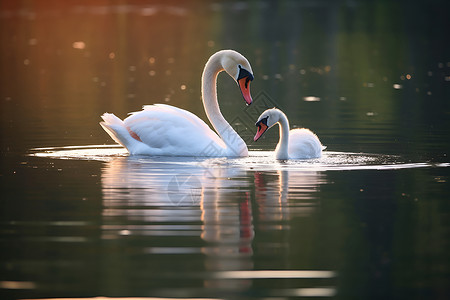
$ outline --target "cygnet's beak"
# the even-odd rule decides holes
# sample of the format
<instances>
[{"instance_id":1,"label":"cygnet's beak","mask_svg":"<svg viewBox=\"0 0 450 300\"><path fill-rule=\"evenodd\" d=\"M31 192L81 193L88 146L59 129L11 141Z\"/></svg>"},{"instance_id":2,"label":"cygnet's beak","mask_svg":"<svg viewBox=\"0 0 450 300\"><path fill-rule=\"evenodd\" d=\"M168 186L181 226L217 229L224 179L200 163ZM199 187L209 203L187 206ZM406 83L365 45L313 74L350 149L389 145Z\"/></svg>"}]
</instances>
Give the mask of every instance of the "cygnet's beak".
<instances>
[{"instance_id":1,"label":"cygnet's beak","mask_svg":"<svg viewBox=\"0 0 450 300\"><path fill-rule=\"evenodd\" d=\"M240 68L240 70L237 81L242 94L245 101L247 105L251 105L252 103L252 99L250 91L250 83L254 78L254 77L250 72L243 68Z\"/></svg>"},{"instance_id":2,"label":"cygnet's beak","mask_svg":"<svg viewBox=\"0 0 450 300\"><path fill-rule=\"evenodd\" d=\"M256 123L257 128L258 126L257 132L254 138L255 143L263 134L268 128L268 127L265 123L266 119L264 119Z\"/></svg>"}]
</instances>

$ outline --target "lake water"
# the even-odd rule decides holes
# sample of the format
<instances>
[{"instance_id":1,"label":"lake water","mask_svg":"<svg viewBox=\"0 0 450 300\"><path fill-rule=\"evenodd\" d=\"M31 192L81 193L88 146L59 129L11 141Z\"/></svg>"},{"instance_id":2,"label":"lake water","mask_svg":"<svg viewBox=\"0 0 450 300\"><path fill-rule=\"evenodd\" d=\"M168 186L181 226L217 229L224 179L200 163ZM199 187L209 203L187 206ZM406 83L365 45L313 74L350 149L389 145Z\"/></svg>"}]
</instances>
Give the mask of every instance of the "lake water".
<instances>
[{"instance_id":1,"label":"lake water","mask_svg":"<svg viewBox=\"0 0 450 300\"><path fill-rule=\"evenodd\" d=\"M186 3L127 1L119 2L89 1L4 1L0 3L1 77L0 94L1 116L0 299L92 297L136 297L246 299L334 298L339 299L448 299L450 295L449 193L450 187L450 77L449 4L444 1L401 2L375 1L291 1L217 2L195 1ZM250 155L243 159L130 156L112 141L98 124L102 113L111 112L122 118L146 104L165 103L189 110L206 121L200 97L200 77L205 61L217 50L232 48L249 58L255 77L251 87L254 103L247 108L234 81L224 74L218 77L218 97L223 114L248 144ZM264 109L276 106L286 113L292 127L310 127L327 147L321 159L278 161L271 156L278 140L278 129L269 130L258 142L253 142L256 119Z\"/></svg>"}]
</instances>

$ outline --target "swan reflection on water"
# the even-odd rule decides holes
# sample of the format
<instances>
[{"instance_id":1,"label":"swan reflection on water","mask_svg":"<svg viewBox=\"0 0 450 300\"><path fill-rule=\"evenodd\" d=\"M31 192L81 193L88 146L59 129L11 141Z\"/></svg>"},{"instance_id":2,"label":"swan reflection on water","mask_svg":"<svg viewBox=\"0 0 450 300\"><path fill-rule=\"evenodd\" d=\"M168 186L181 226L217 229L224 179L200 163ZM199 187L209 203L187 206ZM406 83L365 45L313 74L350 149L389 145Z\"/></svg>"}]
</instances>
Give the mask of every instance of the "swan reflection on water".
<instances>
[{"instance_id":1,"label":"swan reflection on water","mask_svg":"<svg viewBox=\"0 0 450 300\"><path fill-rule=\"evenodd\" d=\"M168 158L118 157L104 164L101 177L103 196L103 239L117 239L124 235L169 236L200 237L203 242L201 247L191 247L156 245L146 249L150 253L166 254L175 253L200 253L206 255L204 262L207 272L223 272L253 269L253 240L256 232L279 230L288 230L287 220L294 216L307 216L313 212L318 202L313 193L326 181L324 173L278 170L268 172L250 171L236 165L232 167L224 167L225 159L208 159ZM210 288L245 289L251 285L251 281L239 278L223 280L209 276L204 278L204 285ZM277 247L282 250L289 248L281 242L267 243L267 247ZM255 226L254 219L255 215L258 221Z\"/></svg>"},{"instance_id":2,"label":"swan reflection on water","mask_svg":"<svg viewBox=\"0 0 450 300\"><path fill-rule=\"evenodd\" d=\"M118 257L115 253L106 251L103 258L107 263L116 266L108 269L108 278L115 283L123 279L123 273L133 268L133 280L149 276L146 262L153 271L154 265L163 264L166 273L154 276L170 279L183 277L201 279L202 285L213 290L246 291L257 284L252 279L259 278L306 278L321 279L319 285L328 287L297 288L273 291L266 288L268 294L288 296L331 296L336 295L334 271L314 270L273 270L284 266L284 260L289 258L292 240L286 239L293 223L288 221L294 218L310 217L321 204L318 191L322 185L328 184L330 172L353 170L393 170L409 168L449 167L449 163L410 162L401 157L388 155L325 151L320 159L278 161L273 156L273 152L251 151L249 157L232 159L216 158L160 157L128 156L123 148L109 145L94 145L69 147L32 149L30 155L41 158L98 161L102 162L101 178L103 207L101 235L102 240L114 247L120 242L120 249L127 249L126 253L140 253L145 255L142 260L136 260L120 251L120 264L116 264ZM161 295L174 296L172 287L162 291ZM178 292L188 293L187 289L177 288ZM152 287L161 290L160 285ZM266 261L265 257L274 258Z\"/></svg>"},{"instance_id":3,"label":"swan reflection on water","mask_svg":"<svg viewBox=\"0 0 450 300\"><path fill-rule=\"evenodd\" d=\"M293 206L288 204L288 197L297 202L302 200L302 207L311 207L315 205L313 194L321 184L325 183L325 174L317 171L291 171L285 170L263 171L250 171L235 165L231 168L223 165L222 159L207 159L203 160L180 158L164 159L166 160L137 157L118 157L106 163L102 171L102 186L104 206L104 216L127 216L128 220L152 221L177 222L194 220L200 214L201 221L220 223L221 218L220 213L227 214L226 221L231 222L229 205L241 213L246 210L251 214L249 202L253 196L257 205L260 218L271 220L289 220L289 211ZM176 212L177 207L185 219L180 219ZM237 198L241 201L232 201Z\"/></svg>"},{"instance_id":4,"label":"swan reflection on water","mask_svg":"<svg viewBox=\"0 0 450 300\"><path fill-rule=\"evenodd\" d=\"M269 172L252 172L238 167L228 168L220 164L221 159L196 160L183 158L162 159L119 157L106 163L102 171L102 184L104 211L104 216L113 217L125 217L129 221L187 222L202 221L202 238L207 241L216 242L225 242L231 239L236 242L236 236L244 236L248 239L253 237L252 220L251 198L254 197L258 210L258 219L270 221L288 220L290 216L289 210L295 209L297 213L305 213L313 208L315 204L313 194L320 184L325 182L324 174L314 171L308 172L280 170ZM293 190L289 198L302 201L300 207L288 204L289 187ZM246 226L232 230L230 226Z\"/></svg>"}]
</instances>

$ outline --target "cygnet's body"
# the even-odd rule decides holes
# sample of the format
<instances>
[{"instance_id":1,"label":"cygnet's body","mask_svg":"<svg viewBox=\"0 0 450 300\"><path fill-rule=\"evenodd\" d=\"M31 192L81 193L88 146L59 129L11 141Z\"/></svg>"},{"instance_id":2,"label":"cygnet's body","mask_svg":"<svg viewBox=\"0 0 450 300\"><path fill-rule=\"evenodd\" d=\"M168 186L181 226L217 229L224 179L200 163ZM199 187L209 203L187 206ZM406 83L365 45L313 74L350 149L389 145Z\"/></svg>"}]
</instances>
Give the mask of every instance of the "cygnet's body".
<instances>
[{"instance_id":1,"label":"cygnet's body","mask_svg":"<svg viewBox=\"0 0 450 300\"><path fill-rule=\"evenodd\" d=\"M254 142L258 140L266 130L270 128L276 124L280 124L280 137L279 142L275 150L275 155L276 159L302 159L319 158L322 154L322 150L326 148L321 143L318 137L313 132L308 129L302 128L289 130L289 122L285 114L280 109L272 108L274 109L269 109L263 112L256 123L258 130L254 138Z\"/></svg>"}]
</instances>

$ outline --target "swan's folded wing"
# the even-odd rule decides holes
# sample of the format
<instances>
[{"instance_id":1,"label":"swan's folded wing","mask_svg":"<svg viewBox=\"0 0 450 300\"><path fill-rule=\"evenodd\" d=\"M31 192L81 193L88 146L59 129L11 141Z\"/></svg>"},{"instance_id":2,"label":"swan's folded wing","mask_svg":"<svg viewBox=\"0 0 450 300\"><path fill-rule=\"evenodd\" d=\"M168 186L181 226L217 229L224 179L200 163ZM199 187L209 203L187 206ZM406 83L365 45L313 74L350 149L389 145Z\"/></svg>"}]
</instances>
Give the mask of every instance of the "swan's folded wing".
<instances>
[{"instance_id":1,"label":"swan's folded wing","mask_svg":"<svg viewBox=\"0 0 450 300\"><path fill-rule=\"evenodd\" d=\"M200 152L211 143L214 143L221 146L225 146L223 142L216 133L209 128L206 123L193 114L187 111L167 105L152 105L150 106L145 106L143 111L133 113L124 121L127 128L136 134L140 138L142 142L153 148L163 149L175 155L181 155L192 152L196 153Z\"/></svg>"},{"instance_id":2,"label":"swan's folded wing","mask_svg":"<svg viewBox=\"0 0 450 300\"><path fill-rule=\"evenodd\" d=\"M162 113L180 117L190 121L190 122L194 124L203 130L207 130L208 128L210 131L210 128L204 121L194 114L186 110L169 105L165 104L155 104L151 105L147 105L143 106L143 111L159 112Z\"/></svg>"}]
</instances>

